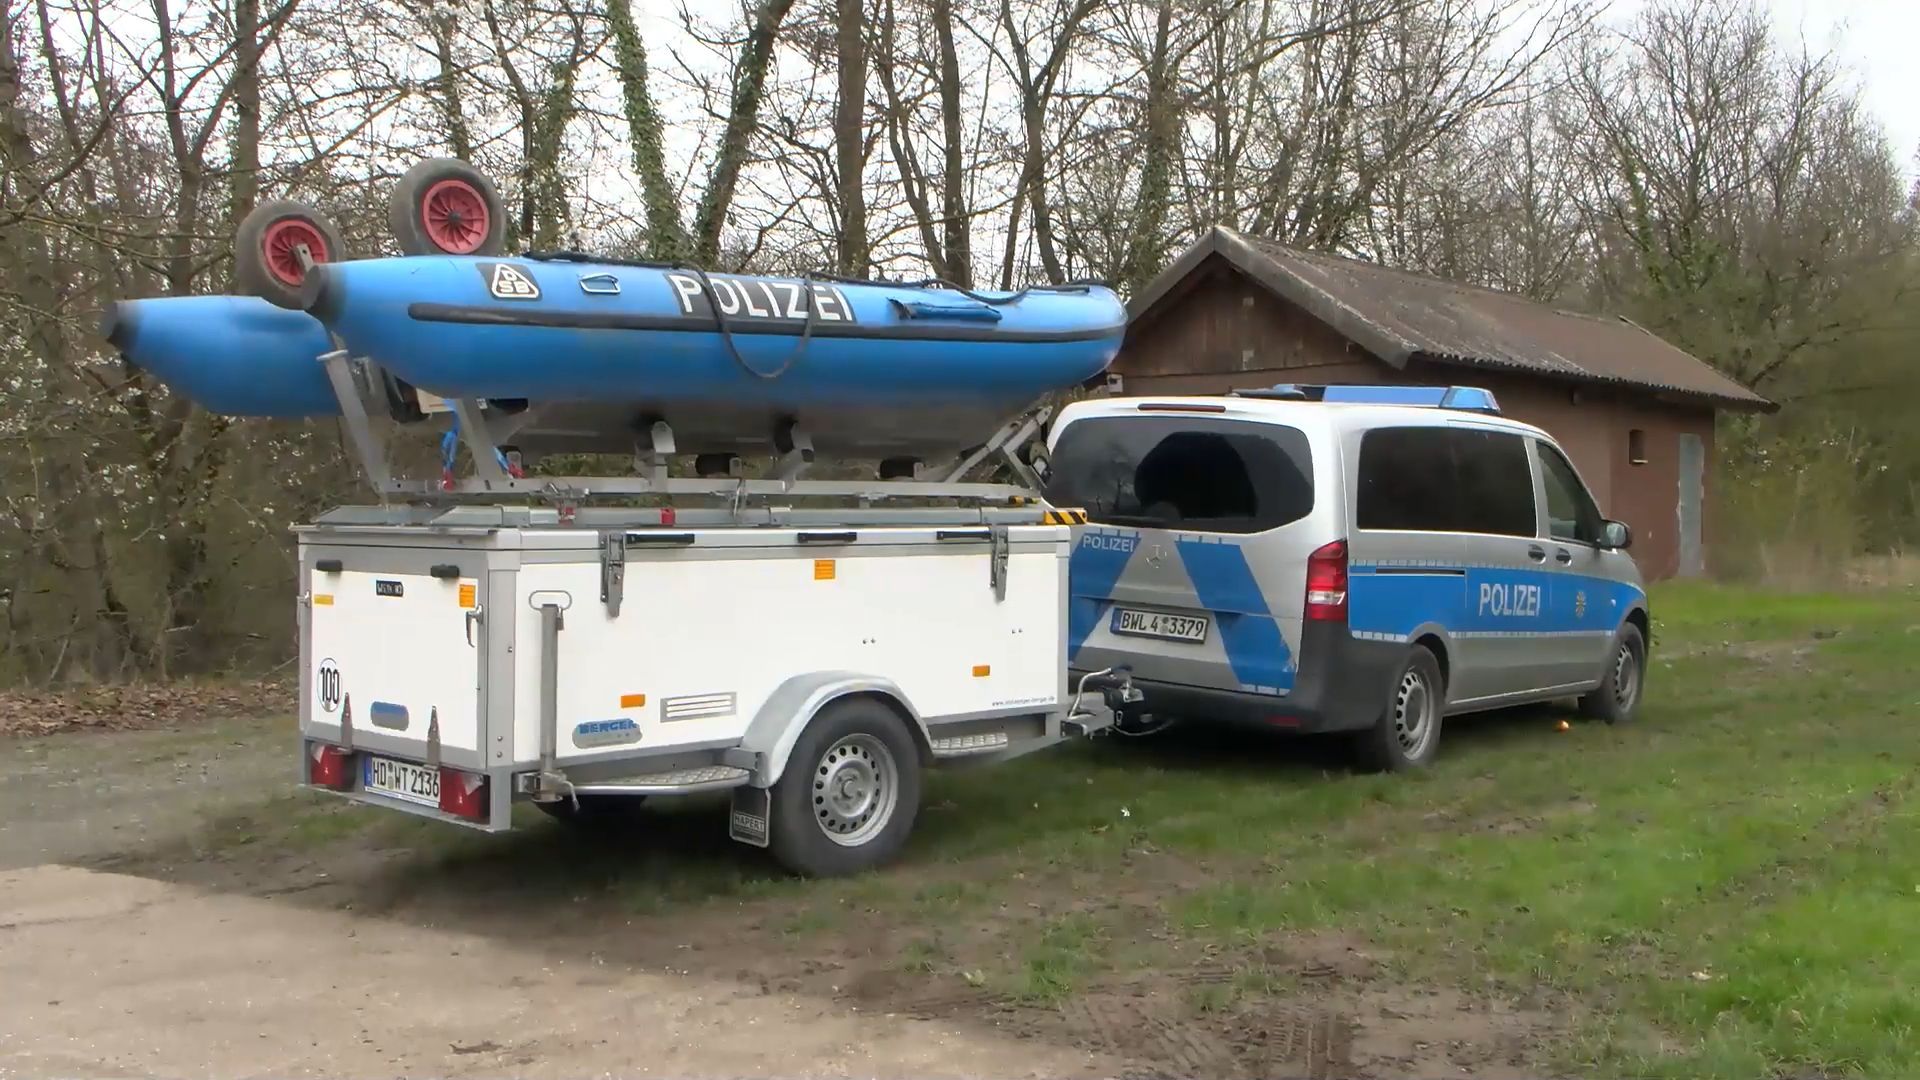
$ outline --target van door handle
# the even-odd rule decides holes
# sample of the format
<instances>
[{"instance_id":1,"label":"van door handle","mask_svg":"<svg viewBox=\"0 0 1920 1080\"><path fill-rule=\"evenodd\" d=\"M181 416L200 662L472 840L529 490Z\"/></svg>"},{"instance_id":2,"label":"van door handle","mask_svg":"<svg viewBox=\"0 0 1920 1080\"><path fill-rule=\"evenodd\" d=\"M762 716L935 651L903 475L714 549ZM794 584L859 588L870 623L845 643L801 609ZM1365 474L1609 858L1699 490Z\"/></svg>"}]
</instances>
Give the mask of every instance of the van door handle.
<instances>
[{"instance_id":1,"label":"van door handle","mask_svg":"<svg viewBox=\"0 0 1920 1080\"><path fill-rule=\"evenodd\" d=\"M1555 557L1557 562L1563 565L1569 565L1574 560L1569 551L1565 549L1557 549Z\"/></svg>"},{"instance_id":2,"label":"van door handle","mask_svg":"<svg viewBox=\"0 0 1920 1080\"><path fill-rule=\"evenodd\" d=\"M1546 557L1546 553L1544 549L1536 545L1529 547L1527 554L1530 559L1536 562L1544 562Z\"/></svg>"}]
</instances>

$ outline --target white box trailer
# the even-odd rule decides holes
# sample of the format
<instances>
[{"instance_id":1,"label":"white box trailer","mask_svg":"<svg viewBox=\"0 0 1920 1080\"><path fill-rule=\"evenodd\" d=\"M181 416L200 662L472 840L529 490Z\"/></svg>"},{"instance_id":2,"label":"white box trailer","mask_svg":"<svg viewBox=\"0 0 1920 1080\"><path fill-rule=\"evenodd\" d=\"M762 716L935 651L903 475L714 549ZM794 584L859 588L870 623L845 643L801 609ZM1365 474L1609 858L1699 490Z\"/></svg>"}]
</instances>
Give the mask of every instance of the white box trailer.
<instances>
[{"instance_id":1,"label":"white box trailer","mask_svg":"<svg viewBox=\"0 0 1920 1080\"><path fill-rule=\"evenodd\" d=\"M490 831L510 829L514 803L528 800L561 819L621 818L643 797L731 790L730 835L809 875L853 872L882 862L902 846L917 815L923 767L947 762L1003 760L1115 725L1117 711L1136 697L1123 671L1066 683L1067 575L1075 512L1049 510L1031 499L1032 485L961 484L959 473L1039 426L1021 421L954 466L945 481L807 482L803 434L776 478L669 478L670 433L655 427L655 468L638 477L530 481L490 468L440 489L386 475L384 452L350 392L341 392L348 428L378 491L413 503L338 509L299 529L302 784L364 803ZM723 495L722 505L697 510L579 507L583 495L681 494ZM482 411L467 406L461 417L477 461L494 466ZM854 506L811 509L748 504L784 496L853 498ZM352 389L343 354L325 357L338 388ZM463 498L528 497L528 504L458 505ZM876 499L928 500L948 503L876 510Z\"/></svg>"},{"instance_id":2,"label":"white box trailer","mask_svg":"<svg viewBox=\"0 0 1920 1080\"><path fill-rule=\"evenodd\" d=\"M820 874L857 870L892 855L913 826L923 765L972 758L1005 759L1111 725L1123 680L1098 679L1088 695L1069 692L1065 663L1069 527L1048 510L980 512L983 524L864 524L837 513L831 525L564 525L553 510L463 507L408 525L343 511L300 529L302 720L306 784L360 801L492 831L510 828L513 802L531 799L561 817L619 814L634 797L733 789L732 837L768 848L794 870Z\"/></svg>"}]
</instances>

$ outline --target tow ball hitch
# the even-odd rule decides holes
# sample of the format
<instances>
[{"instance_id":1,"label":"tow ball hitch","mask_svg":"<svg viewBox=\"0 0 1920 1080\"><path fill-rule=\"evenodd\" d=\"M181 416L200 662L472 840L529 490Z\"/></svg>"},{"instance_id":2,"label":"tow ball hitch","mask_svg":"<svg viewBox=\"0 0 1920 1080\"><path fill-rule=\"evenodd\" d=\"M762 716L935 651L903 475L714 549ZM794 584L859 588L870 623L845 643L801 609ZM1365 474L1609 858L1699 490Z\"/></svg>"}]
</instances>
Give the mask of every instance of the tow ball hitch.
<instances>
[{"instance_id":1,"label":"tow ball hitch","mask_svg":"<svg viewBox=\"0 0 1920 1080\"><path fill-rule=\"evenodd\" d=\"M1117 728L1128 708L1144 701L1144 694L1132 685L1130 667L1118 666L1086 674L1080 679L1068 717L1062 723L1067 733L1077 735L1092 735ZM1099 694L1097 705L1087 701L1090 692Z\"/></svg>"}]
</instances>

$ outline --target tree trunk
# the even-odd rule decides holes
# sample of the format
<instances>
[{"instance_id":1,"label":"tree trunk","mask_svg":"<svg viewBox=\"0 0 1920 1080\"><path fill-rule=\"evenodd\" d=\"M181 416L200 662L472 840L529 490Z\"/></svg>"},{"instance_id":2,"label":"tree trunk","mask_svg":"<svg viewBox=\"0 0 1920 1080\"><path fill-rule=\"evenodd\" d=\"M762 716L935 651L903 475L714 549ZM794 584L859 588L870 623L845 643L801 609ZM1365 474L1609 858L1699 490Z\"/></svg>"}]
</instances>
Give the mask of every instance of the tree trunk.
<instances>
[{"instance_id":1,"label":"tree trunk","mask_svg":"<svg viewBox=\"0 0 1920 1080\"><path fill-rule=\"evenodd\" d=\"M235 225L252 210L258 200L260 159L261 115L259 0L234 0L234 130L232 138L230 221Z\"/></svg>"},{"instance_id":2,"label":"tree trunk","mask_svg":"<svg viewBox=\"0 0 1920 1080\"><path fill-rule=\"evenodd\" d=\"M868 262L867 212L864 185L865 148L864 143L867 66L864 33L864 0L838 0L836 43L838 59L838 98L834 124L840 227L836 245L836 268L841 275L865 275Z\"/></svg>"},{"instance_id":3,"label":"tree trunk","mask_svg":"<svg viewBox=\"0 0 1920 1080\"><path fill-rule=\"evenodd\" d=\"M735 78L734 95L716 159L695 218L695 258L703 267L717 263L722 232L740 174L745 165L779 29L795 0L761 0Z\"/></svg>"},{"instance_id":4,"label":"tree trunk","mask_svg":"<svg viewBox=\"0 0 1920 1080\"><path fill-rule=\"evenodd\" d=\"M961 78L953 34L951 0L934 0L932 17L939 48L940 91L944 142L944 175L942 185L943 238L950 280L964 287L972 287L971 222L967 210L961 117Z\"/></svg>"},{"instance_id":5,"label":"tree trunk","mask_svg":"<svg viewBox=\"0 0 1920 1080\"><path fill-rule=\"evenodd\" d=\"M662 138L663 126L648 85L648 64L646 50L633 19L629 0L609 0L608 17L613 29L616 69L622 92L634 168L640 180L648 227L647 253L650 258L675 262L687 256L690 246L679 215L677 193L666 176Z\"/></svg>"},{"instance_id":6,"label":"tree trunk","mask_svg":"<svg viewBox=\"0 0 1920 1080\"><path fill-rule=\"evenodd\" d=\"M434 48L438 71L437 86L440 109L447 128L448 141L454 157L471 163L474 151L470 127L465 116L459 70L454 56L453 15L450 8L436 5L426 18Z\"/></svg>"},{"instance_id":7,"label":"tree trunk","mask_svg":"<svg viewBox=\"0 0 1920 1080\"><path fill-rule=\"evenodd\" d=\"M1168 53L1172 11L1172 0L1161 0L1147 77L1144 155L1138 202L1119 285L1124 294L1133 295L1151 279L1165 258L1165 226L1171 202L1171 174L1178 136L1178 107L1173 98L1173 73L1169 70Z\"/></svg>"}]
</instances>

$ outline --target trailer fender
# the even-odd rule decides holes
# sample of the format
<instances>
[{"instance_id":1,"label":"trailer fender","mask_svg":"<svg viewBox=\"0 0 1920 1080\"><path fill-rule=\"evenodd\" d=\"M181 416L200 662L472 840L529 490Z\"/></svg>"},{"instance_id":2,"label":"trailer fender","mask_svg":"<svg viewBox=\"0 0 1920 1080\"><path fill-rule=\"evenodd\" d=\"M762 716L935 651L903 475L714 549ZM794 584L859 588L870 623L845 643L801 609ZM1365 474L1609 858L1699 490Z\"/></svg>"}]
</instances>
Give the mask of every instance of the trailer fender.
<instances>
[{"instance_id":1,"label":"trailer fender","mask_svg":"<svg viewBox=\"0 0 1920 1080\"><path fill-rule=\"evenodd\" d=\"M781 778L798 737L821 709L836 699L857 694L873 695L889 702L909 721L909 729L924 755L930 742L924 721L892 679L848 671L826 671L795 676L785 681L768 697L747 728L740 749L750 754L754 774L751 784L756 787L770 787Z\"/></svg>"}]
</instances>

